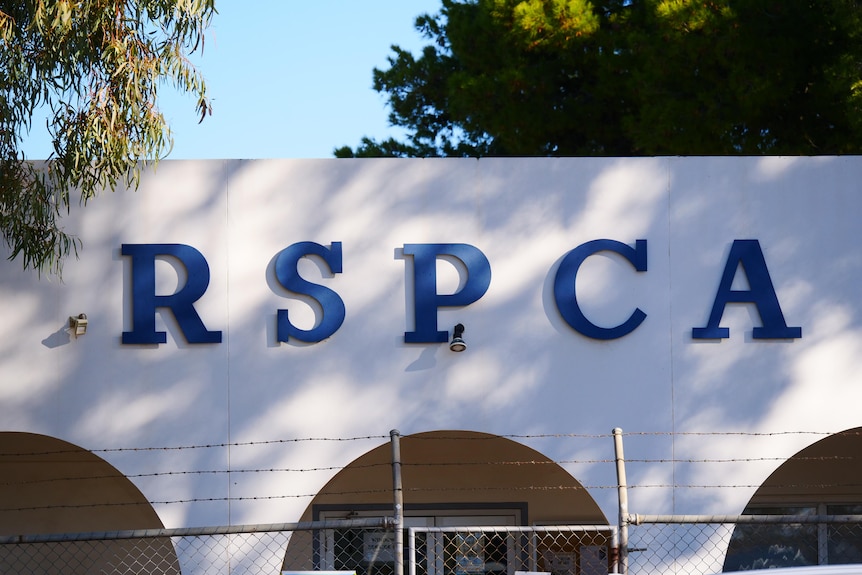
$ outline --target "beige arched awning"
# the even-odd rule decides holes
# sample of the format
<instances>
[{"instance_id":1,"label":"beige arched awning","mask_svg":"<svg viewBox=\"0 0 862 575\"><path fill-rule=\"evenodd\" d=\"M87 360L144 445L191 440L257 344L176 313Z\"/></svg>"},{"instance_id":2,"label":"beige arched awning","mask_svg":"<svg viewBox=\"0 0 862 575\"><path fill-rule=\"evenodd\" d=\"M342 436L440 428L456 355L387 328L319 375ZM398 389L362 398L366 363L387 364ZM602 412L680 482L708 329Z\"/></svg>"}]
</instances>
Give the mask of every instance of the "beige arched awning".
<instances>
[{"instance_id":1,"label":"beige arched awning","mask_svg":"<svg viewBox=\"0 0 862 575\"><path fill-rule=\"evenodd\" d=\"M543 523L608 525L607 519L586 489L561 466L536 450L504 437L469 431L433 431L401 437L402 478L405 506L434 504L521 503L526 504L527 516L522 518L522 523ZM343 505L347 510L352 505L393 505L391 445L387 443L370 451L353 461L328 482L319 492L303 515L302 520L314 520L314 509L324 506Z\"/></svg>"},{"instance_id":2,"label":"beige arched awning","mask_svg":"<svg viewBox=\"0 0 862 575\"><path fill-rule=\"evenodd\" d=\"M468 537L476 554L471 572L477 575L508 575L539 565L551 570L551 564L580 565L591 552L597 572L607 573L612 552L607 519L585 488L557 463L532 448L503 437L470 431L434 431L400 437L400 447L405 526L470 529L459 544L460 535L426 536L418 561L427 573L450 573ZM392 447L388 442L364 454L345 467L320 490L302 516L302 521L333 520L365 516L392 517L394 513ZM294 533L286 550L283 568L303 571L321 569L347 570L366 575L390 575L394 573L391 535L349 529ZM597 526L578 534L506 535L505 529L534 525L575 525ZM528 555L538 562L529 568ZM569 573L558 565L554 572Z\"/></svg>"},{"instance_id":3,"label":"beige arched awning","mask_svg":"<svg viewBox=\"0 0 862 575\"><path fill-rule=\"evenodd\" d=\"M752 515L793 515L814 516L837 515L862 515L862 483L859 479L862 468L862 428L854 428L825 438L800 451L779 466L759 487L746 506L744 513ZM862 523L824 523L818 519L816 523L760 524L742 524L735 527L725 557L724 570L728 571L808 565L862 562Z\"/></svg>"},{"instance_id":4,"label":"beige arched awning","mask_svg":"<svg viewBox=\"0 0 862 575\"><path fill-rule=\"evenodd\" d=\"M20 432L0 432L0 533L5 536L100 532L162 528L163 524L147 499L133 483L109 463L91 452L65 441L44 435ZM150 573L180 574L176 551L168 538L53 543L0 545L0 572L7 573L27 571L53 575L87 575L91 573L132 572L147 567Z\"/></svg>"}]
</instances>

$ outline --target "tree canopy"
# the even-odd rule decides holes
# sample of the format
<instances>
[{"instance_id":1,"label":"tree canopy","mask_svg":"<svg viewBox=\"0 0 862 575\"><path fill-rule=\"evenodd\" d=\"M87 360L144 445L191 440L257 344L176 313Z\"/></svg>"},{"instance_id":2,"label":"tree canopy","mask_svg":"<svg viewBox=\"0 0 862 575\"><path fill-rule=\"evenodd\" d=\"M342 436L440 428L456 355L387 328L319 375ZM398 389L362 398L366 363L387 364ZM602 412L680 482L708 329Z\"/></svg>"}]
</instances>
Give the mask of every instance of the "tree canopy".
<instances>
[{"instance_id":1,"label":"tree canopy","mask_svg":"<svg viewBox=\"0 0 862 575\"><path fill-rule=\"evenodd\" d=\"M79 240L62 230L59 217L76 196L83 203L102 190L110 190L119 185L137 186L142 169L163 157L170 149L172 140L166 121L157 105L159 89L166 84L193 95L201 119L211 110L203 78L189 60L189 55L202 46L204 32L215 12L214 0L0 0L0 229L13 257L21 259L25 267L59 274L64 258L79 249ZM35 112L46 109L53 151L45 165L30 163L21 151L21 143L31 129Z\"/></svg>"},{"instance_id":2,"label":"tree canopy","mask_svg":"<svg viewBox=\"0 0 862 575\"><path fill-rule=\"evenodd\" d=\"M337 157L724 155L798 155L853 154L862 152L862 22L856 0L444 0L440 13L417 17L416 29L431 42L417 56L394 45L388 68L373 70L373 88L388 96L390 124L406 129L406 139L377 141L365 137L356 149L345 146L334 151Z\"/></svg>"}]
</instances>

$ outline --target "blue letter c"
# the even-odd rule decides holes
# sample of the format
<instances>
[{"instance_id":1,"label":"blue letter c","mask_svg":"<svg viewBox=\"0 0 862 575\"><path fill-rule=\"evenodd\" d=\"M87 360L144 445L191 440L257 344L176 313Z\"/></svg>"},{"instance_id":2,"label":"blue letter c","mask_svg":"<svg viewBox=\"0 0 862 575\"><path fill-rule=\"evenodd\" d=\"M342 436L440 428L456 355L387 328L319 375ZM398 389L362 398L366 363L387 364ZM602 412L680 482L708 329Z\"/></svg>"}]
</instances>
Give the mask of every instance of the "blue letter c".
<instances>
[{"instance_id":1,"label":"blue letter c","mask_svg":"<svg viewBox=\"0 0 862 575\"><path fill-rule=\"evenodd\" d=\"M596 325L586 318L578 305L575 283L580 266L589 256L601 251L611 251L621 255L629 261L638 272L647 271L647 240L637 240L634 248L618 241L607 239L600 239L584 243L567 253L562 260L555 276L554 285L554 298L559 312L568 325L580 333L593 339L608 340L620 338L630 333L640 325L646 317L645 313L637 307L624 323L612 328L605 328Z\"/></svg>"}]
</instances>

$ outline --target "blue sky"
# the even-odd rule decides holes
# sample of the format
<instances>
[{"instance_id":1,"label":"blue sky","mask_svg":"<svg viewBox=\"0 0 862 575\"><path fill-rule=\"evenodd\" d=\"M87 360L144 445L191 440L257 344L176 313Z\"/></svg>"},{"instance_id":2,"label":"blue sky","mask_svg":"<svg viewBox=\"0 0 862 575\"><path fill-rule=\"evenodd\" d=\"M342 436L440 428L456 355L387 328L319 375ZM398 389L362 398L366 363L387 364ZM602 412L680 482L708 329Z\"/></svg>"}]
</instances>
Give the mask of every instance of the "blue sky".
<instances>
[{"instance_id":1,"label":"blue sky","mask_svg":"<svg viewBox=\"0 0 862 575\"><path fill-rule=\"evenodd\" d=\"M328 158L340 145L357 145L363 135L380 138L401 133L388 127L386 99L371 88L373 67L385 67L393 43L416 53L426 42L413 27L416 15L439 12L441 0L217 0L218 13L207 34L204 54L195 61L204 74L214 107L214 114L198 125L192 98L171 94L167 88L160 106L172 127L175 143L169 159L228 158ZM46 158L51 150L43 121L37 121L23 149L29 159Z\"/></svg>"}]
</instances>

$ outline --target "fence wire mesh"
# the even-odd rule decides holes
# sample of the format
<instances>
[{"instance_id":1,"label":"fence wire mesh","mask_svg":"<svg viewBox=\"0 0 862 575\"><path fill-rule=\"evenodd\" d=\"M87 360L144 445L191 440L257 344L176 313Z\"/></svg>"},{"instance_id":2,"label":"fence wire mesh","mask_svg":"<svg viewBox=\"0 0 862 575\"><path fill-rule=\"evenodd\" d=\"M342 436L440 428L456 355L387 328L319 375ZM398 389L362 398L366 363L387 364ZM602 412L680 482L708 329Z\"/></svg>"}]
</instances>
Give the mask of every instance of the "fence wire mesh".
<instances>
[{"instance_id":1,"label":"fence wire mesh","mask_svg":"<svg viewBox=\"0 0 862 575\"><path fill-rule=\"evenodd\" d=\"M411 528L408 533L408 549L409 575L511 575L518 571L542 571L560 575L606 575L616 570L616 551L615 530L606 526L490 527L475 526L452 528Z\"/></svg>"},{"instance_id":2,"label":"fence wire mesh","mask_svg":"<svg viewBox=\"0 0 862 575\"><path fill-rule=\"evenodd\" d=\"M629 575L705 575L727 571L823 564L862 563L862 516L742 516L707 520L683 516L662 516L658 519L639 518L628 525L628 558L620 565L616 527L600 526L492 527L413 527L406 530L404 574L411 575L514 575L518 571L545 572L555 575L604 575L625 570ZM359 575L395 575L395 539L391 524L373 526L365 524L332 527L331 522L325 526L256 526L115 533L6 538L0 542L0 573L59 575L107 574L120 575L278 574L284 571L352 571Z\"/></svg>"},{"instance_id":3,"label":"fence wire mesh","mask_svg":"<svg viewBox=\"0 0 862 575\"><path fill-rule=\"evenodd\" d=\"M835 564L862 563L862 516L749 516L710 520L668 516L662 519L641 521L628 527L628 571L629 575L705 575L714 573L783 567Z\"/></svg>"},{"instance_id":4,"label":"fence wire mesh","mask_svg":"<svg viewBox=\"0 0 862 575\"><path fill-rule=\"evenodd\" d=\"M362 542L388 542L393 531L384 527L350 526L337 528L310 526L261 526L167 530L95 534L73 534L10 538L0 540L0 573L55 575L89 575L94 574L117 575L149 575L278 574L285 570L298 571L340 570L363 571L368 563L356 556L357 538Z\"/></svg>"}]
</instances>

